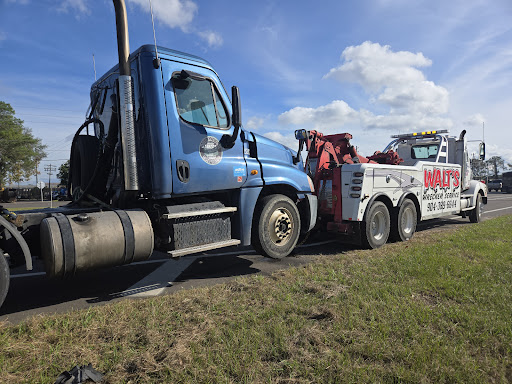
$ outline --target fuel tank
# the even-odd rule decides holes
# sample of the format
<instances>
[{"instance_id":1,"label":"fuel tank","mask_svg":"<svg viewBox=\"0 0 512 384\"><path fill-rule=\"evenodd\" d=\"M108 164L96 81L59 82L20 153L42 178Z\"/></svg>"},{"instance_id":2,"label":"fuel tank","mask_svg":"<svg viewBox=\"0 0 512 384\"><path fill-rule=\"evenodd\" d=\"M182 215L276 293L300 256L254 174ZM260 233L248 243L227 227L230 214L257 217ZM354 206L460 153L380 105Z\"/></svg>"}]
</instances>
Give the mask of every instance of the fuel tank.
<instances>
[{"instance_id":1,"label":"fuel tank","mask_svg":"<svg viewBox=\"0 0 512 384\"><path fill-rule=\"evenodd\" d=\"M70 215L58 214L44 219L41 223L40 231L41 249L47 275L51 277L57 276L62 277L72 275L76 272L121 265L148 259L153 252L154 242L154 236L151 221L144 210L116 210Z\"/></svg>"}]
</instances>

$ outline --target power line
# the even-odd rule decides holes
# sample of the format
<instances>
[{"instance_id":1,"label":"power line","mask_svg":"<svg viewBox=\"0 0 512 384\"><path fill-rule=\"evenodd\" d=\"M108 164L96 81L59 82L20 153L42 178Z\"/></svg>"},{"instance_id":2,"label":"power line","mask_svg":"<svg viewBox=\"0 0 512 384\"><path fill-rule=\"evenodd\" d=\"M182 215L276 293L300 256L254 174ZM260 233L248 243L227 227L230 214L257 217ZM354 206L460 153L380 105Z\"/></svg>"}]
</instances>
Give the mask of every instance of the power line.
<instances>
[{"instance_id":1,"label":"power line","mask_svg":"<svg viewBox=\"0 0 512 384\"><path fill-rule=\"evenodd\" d=\"M24 123L30 123L35 124L33 123L42 124L48 124L65 125L69 126L74 124L73 122L53 121L35 121L23 120ZM75 125L79 126L79 124L77 124Z\"/></svg>"},{"instance_id":2,"label":"power line","mask_svg":"<svg viewBox=\"0 0 512 384\"><path fill-rule=\"evenodd\" d=\"M24 116L34 116L45 117L62 118L76 119L79 116L60 116L50 115L38 114L20 113ZM82 118L82 116L79 117Z\"/></svg>"},{"instance_id":3,"label":"power line","mask_svg":"<svg viewBox=\"0 0 512 384\"><path fill-rule=\"evenodd\" d=\"M11 104L11 105L15 110L18 109L36 109L52 111L70 112L77 113L84 113L84 111L72 110L61 109L57 109L38 107L19 106L16 107Z\"/></svg>"}]
</instances>

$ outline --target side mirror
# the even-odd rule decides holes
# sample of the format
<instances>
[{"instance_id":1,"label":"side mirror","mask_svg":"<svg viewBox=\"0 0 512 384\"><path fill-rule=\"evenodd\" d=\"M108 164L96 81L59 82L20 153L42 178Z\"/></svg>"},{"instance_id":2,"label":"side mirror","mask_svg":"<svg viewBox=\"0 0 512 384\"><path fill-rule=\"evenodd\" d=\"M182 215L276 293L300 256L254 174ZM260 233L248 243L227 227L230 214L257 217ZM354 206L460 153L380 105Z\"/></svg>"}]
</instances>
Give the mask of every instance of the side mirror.
<instances>
[{"instance_id":1,"label":"side mirror","mask_svg":"<svg viewBox=\"0 0 512 384\"><path fill-rule=\"evenodd\" d=\"M240 98L240 93L238 87L232 85L232 125L234 126L234 130L232 135L224 134L221 138L220 142L222 147L228 149L233 147L238 135L239 130L242 125L241 107Z\"/></svg>"},{"instance_id":2,"label":"side mirror","mask_svg":"<svg viewBox=\"0 0 512 384\"><path fill-rule=\"evenodd\" d=\"M303 148L303 146L308 137L308 133L306 130L302 129L300 130L296 130L295 133L295 138L300 141L299 142L299 148L297 153L295 157L293 157L293 163L296 164L300 161L300 154Z\"/></svg>"},{"instance_id":3,"label":"side mirror","mask_svg":"<svg viewBox=\"0 0 512 384\"><path fill-rule=\"evenodd\" d=\"M232 108L233 112L232 117L232 123L235 128L239 128L242 124L242 116L240 98L240 94L239 89L237 86L233 86L232 89Z\"/></svg>"},{"instance_id":4,"label":"side mirror","mask_svg":"<svg viewBox=\"0 0 512 384\"><path fill-rule=\"evenodd\" d=\"M303 140L307 139L308 135L306 130L302 129L300 130L296 130L295 133L295 138L298 140Z\"/></svg>"},{"instance_id":5,"label":"side mirror","mask_svg":"<svg viewBox=\"0 0 512 384\"><path fill-rule=\"evenodd\" d=\"M485 160L485 143L483 142L481 142L479 146L479 159L481 160Z\"/></svg>"}]
</instances>

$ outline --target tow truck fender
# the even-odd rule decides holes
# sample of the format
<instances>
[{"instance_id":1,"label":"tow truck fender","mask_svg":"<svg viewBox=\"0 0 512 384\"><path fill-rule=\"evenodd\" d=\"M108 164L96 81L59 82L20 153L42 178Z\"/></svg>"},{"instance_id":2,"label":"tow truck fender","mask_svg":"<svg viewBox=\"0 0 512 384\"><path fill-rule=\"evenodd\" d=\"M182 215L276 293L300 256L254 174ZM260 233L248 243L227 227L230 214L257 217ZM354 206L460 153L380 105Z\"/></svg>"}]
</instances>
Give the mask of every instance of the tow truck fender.
<instances>
[{"instance_id":1,"label":"tow truck fender","mask_svg":"<svg viewBox=\"0 0 512 384\"><path fill-rule=\"evenodd\" d=\"M31 254L28 245L23 237L17 229L8 221L4 217L0 216L0 227L2 227L6 230L16 239L22 250L25 258L26 268L28 270L33 270Z\"/></svg>"},{"instance_id":2,"label":"tow truck fender","mask_svg":"<svg viewBox=\"0 0 512 384\"><path fill-rule=\"evenodd\" d=\"M476 203L477 197L479 193L482 195L482 202L487 205L487 189L485 185L485 184L475 180L471 180L470 185L468 189L462 193L463 196L470 197L470 203L471 207L474 207Z\"/></svg>"},{"instance_id":3,"label":"tow truck fender","mask_svg":"<svg viewBox=\"0 0 512 384\"><path fill-rule=\"evenodd\" d=\"M374 201L375 201L381 197L384 197L381 199L388 207L388 211L391 205L393 208L393 204L389 196L382 192L377 193L371 197L366 206L362 221L366 221L368 212L369 212L370 208ZM390 212L391 214L391 209Z\"/></svg>"}]
</instances>

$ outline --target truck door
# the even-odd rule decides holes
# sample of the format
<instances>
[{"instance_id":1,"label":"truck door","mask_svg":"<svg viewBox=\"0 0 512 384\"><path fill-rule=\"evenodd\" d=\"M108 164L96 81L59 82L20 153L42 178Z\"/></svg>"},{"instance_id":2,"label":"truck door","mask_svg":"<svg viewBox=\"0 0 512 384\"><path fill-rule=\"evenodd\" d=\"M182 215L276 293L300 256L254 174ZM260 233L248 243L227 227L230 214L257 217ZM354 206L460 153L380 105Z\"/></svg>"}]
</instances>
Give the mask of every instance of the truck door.
<instances>
[{"instance_id":1,"label":"truck door","mask_svg":"<svg viewBox=\"0 0 512 384\"><path fill-rule=\"evenodd\" d=\"M214 72L210 69L162 59L162 65L170 144L173 185L173 194L185 194L221 190L240 188L247 179L247 170L243 154L243 146L240 139L236 140L233 146L223 146L222 135L231 135L234 129L231 125L231 105L225 90Z\"/></svg>"}]
</instances>

